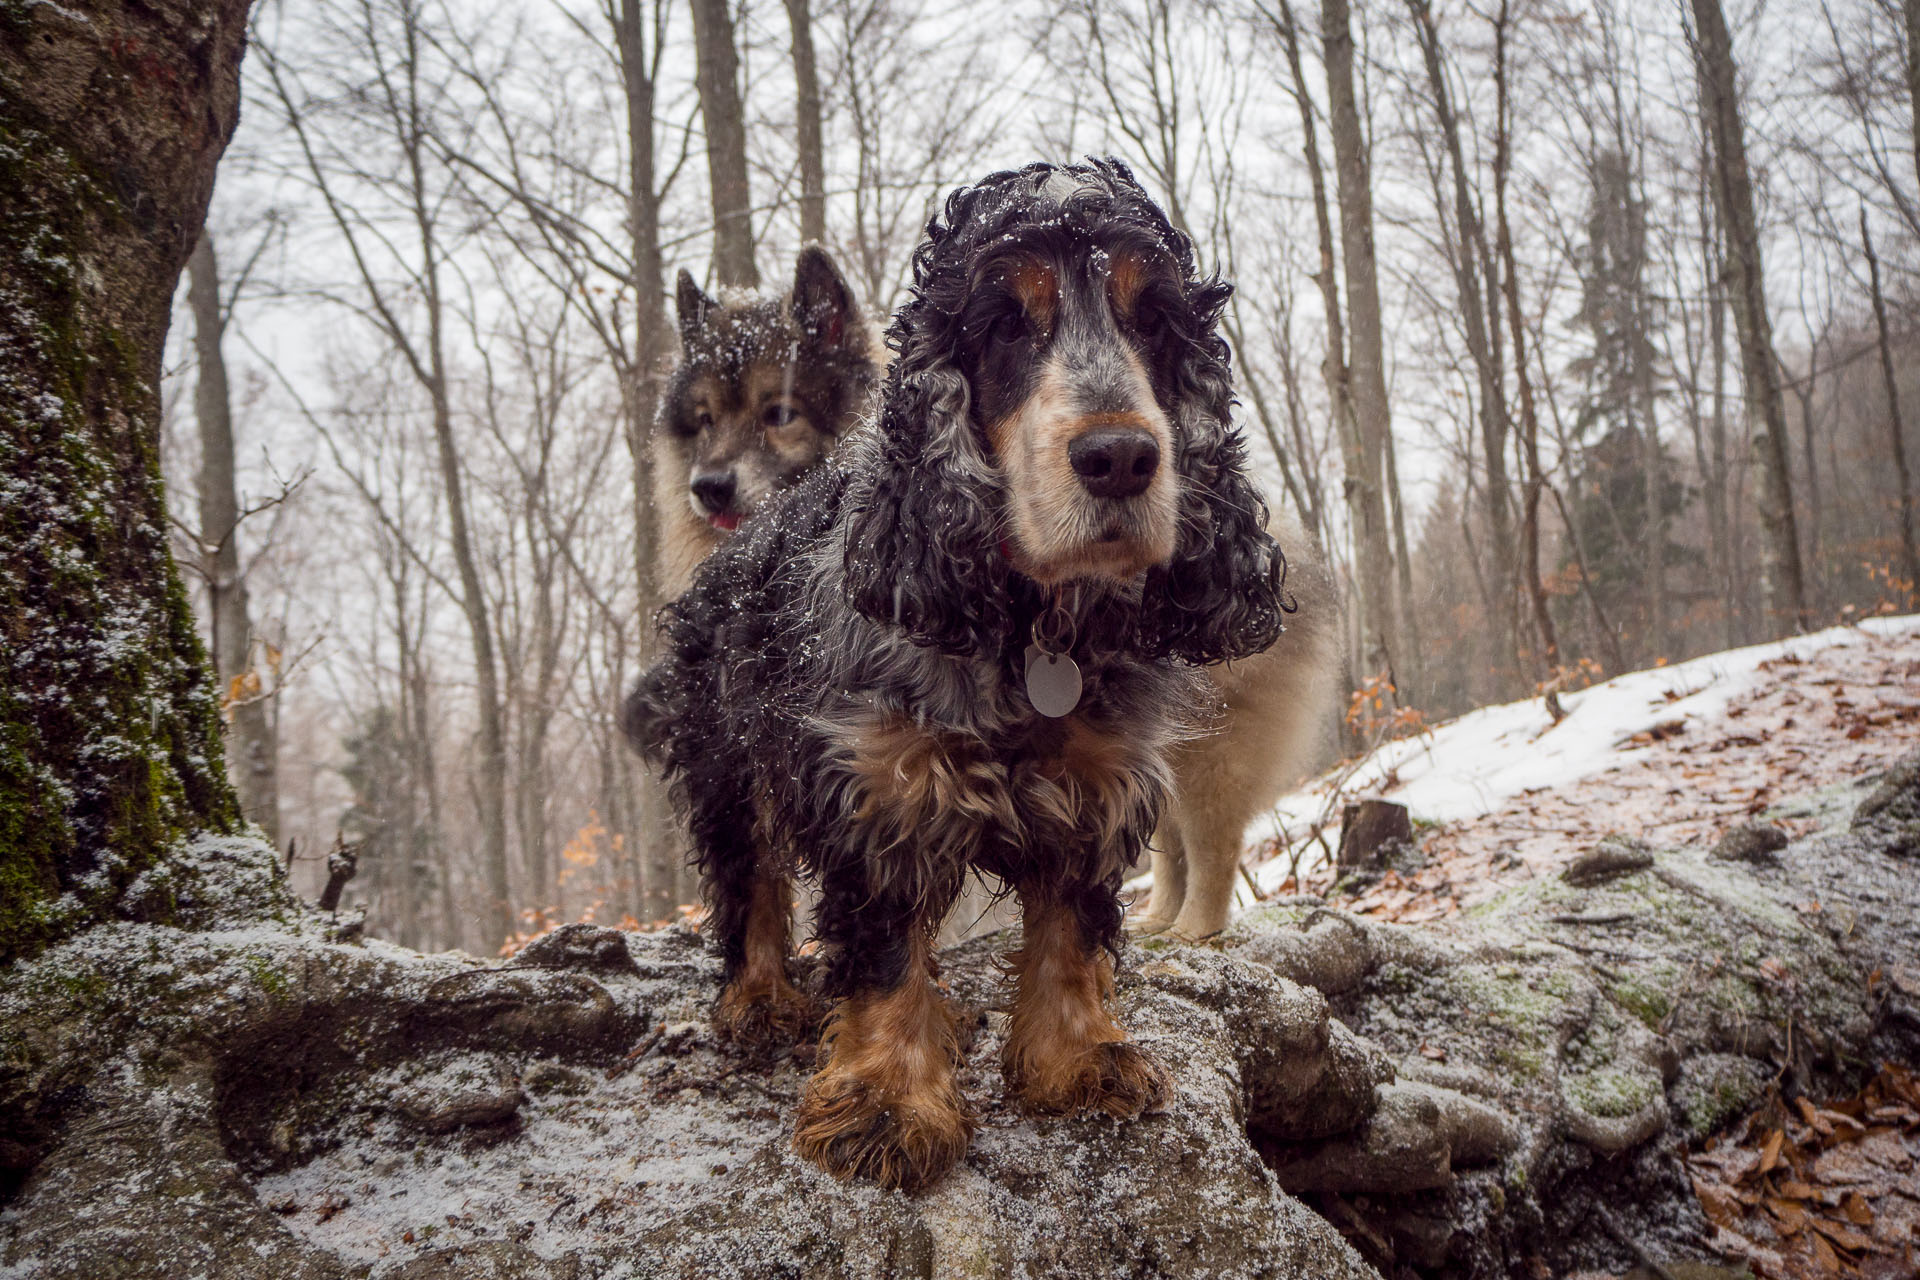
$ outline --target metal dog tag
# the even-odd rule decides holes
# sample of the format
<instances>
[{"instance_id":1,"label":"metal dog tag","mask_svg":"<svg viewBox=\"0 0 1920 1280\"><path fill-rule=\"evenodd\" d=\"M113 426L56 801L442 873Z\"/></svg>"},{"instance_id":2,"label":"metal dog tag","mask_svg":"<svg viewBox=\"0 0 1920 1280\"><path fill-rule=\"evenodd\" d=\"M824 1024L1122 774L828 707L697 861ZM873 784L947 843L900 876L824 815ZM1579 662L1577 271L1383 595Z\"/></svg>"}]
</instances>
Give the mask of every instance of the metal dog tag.
<instances>
[{"instance_id":1,"label":"metal dog tag","mask_svg":"<svg viewBox=\"0 0 1920 1280\"><path fill-rule=\"evenodd\" d=\"M1026 692L1033 707L1043 715L1053 718L1065 717L1076 708L1081 697L1083 685L1079 666L1069 655L1045 653L1037 645L1031 644L1027 647L1025 680Z\"/></svg>"}]
</instances>

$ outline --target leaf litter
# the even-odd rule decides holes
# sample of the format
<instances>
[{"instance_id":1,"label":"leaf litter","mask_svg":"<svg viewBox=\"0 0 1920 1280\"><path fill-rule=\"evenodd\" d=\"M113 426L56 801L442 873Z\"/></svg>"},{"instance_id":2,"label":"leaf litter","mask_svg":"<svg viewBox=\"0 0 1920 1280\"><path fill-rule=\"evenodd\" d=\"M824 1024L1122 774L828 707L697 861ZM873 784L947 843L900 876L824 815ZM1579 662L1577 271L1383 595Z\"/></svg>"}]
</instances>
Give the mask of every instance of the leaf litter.
<instances>
[{"instance_id":1,"label":"leaf litter","mask_svg":"<svg viewBox=\"0 0 1920 1280\"><path fill-rule=\"evenodd\" d=\"M1862 1090L1847 1098L1824 1103L1772 1093L1757 1110L1706 1140L1687 1162L1694 1191L1714 1231L1711 1246L1746 1263L1761 1280L1826 1280L1830 1277L1905 1280L1920 1273L1920 1081L1909 1067L1887 1062Z\"/></svg>"}]
</instances>

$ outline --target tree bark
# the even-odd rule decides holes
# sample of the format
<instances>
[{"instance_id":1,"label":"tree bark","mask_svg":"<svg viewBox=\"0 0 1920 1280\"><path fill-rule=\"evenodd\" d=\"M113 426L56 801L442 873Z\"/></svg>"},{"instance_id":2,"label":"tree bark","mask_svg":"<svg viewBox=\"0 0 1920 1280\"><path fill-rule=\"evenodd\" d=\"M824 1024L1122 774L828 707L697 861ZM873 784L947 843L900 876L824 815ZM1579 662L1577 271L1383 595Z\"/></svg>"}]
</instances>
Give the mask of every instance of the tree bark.
<instances>
[{"instance_id":1,"label":"tree bark","mask_svg":"<svg viewBox=\"0 0 1920 1280\"><path fill-rule=\"evenodd\" d=\"M1353 75L1353 47L1348 0L1327 0L1322 13L1342 251L1351 335L1348 362L1354 428L1346 440L1346 487L1359 549L1359 573L1367 664L1376 672L1388 672L1398 685L1402 660L1400 628L1394 605L1394 564L1384 482L1385 441L1391 426L1385 379L1383 335L1374 246L1369 163L1358 112Z\"/></svg>"},{"instance_id":2,"label":"tree bark","mask_svg":"<svg viewBox=\"0 0 1920 1280\"><path fill-rule=\"evenodd\" d=\"M730 0L691 0L697 65L696 83L705 129L714 235L712 261L719 284L725 286L757 287L759 281L754 259L743 106L738 81L738 61Z\"/></svg>"},{"instance_id":3,"label":"tree bark","mask_svg":"<svg viewBox=\"0 0 1920 1280\"><path fill-rule=\"evenodd\" d=\"M160 362L176 280L200 232L217 162L237 120L247 1L131 3L12 6L0 24L0 273L9 300L0 317L0 557L0 909L0 962L33 949L77 926L124 910L167 915L171 904L121 905L121 893L139 873L167 863L180 837L198 828L231 829L239 813L222 765L218 712L190 610L167 545L158 460Z\"/></svg>"},{"instance_id":4,"label":"tree bark","mask_svg":"<svg viewBox=\"0 0 1920 1280\"><path fill-rule=\"evenodd\" d=\"M817 72L809 0L785 0L791 31L793 65L796 85L796 145L801 178L800 235L803 244L824 242L826 234L823 123L822 101Z\"/></svg>"},{"instance_id":5,"label":"tree bark","mask_svg":"<svg viewBox=\"0 0 1920 1280\"><path fill-rule=\"evenodd\" d=\"M1452 178L1458 246L1453 265L1466 342L1480 389L1479 413L1493 584L1489 593L1495 606L1488 619L1497 629L1506 658L1515 659L1515 636L1503 622L1509 617L1514 578L1514 551L1506 454L1509 419L1502 365L1496 277L1484 228L1469 185L1459 123L1448 86L1436 22L1429 0L1407 0L1419 41Z\"/></svg>"},{"instance_id":6,"label":"tree bark","mask_svg":"<svg viewBox=\"0 0 1920 1280\"><path fill-rule=\"evenodd\" d=\"M1902 0L1902 10L1906 40L1904 68L1910 100L1910 119L1914 144L1915 177L1920 178L1920 0Z\"/></svg>"},{"instance_id":7,"label":"tree bark","mask_svg":"<svg viewBox=\"0 0 1920 1280\"><path fill-rule=\"evenodd\" d=\"M1730 36L1719 0L1690 0L1697 27L1695 50L1700 72L1701 104L1712 153L1715 198L1725 238L1725 265L1740 352L1747 411L1752 430L1761 535L1760 574L1770 636L1780 636L1804 630L1808 624L1787 454L1785 419L1772 342L1751 177L1745 147Z\"/></svg>"},{"instance_id":8,"label":"tree bark","mask_svg":"<svg viewBox=\"0 0 1920 1280\"><path fill-rule=\"evenodd\" d=\"M658 400L656 375L669 349L654 144L655 74L661 50L658 27L650 46L638 0L620 0L614 24L627 112L632 286L636 305L635 346L622 388L634 485L635 565L640 626L639 661L644 666L653 646L651 620L663 602L658 576L658 516L652 505L655 487L652 439ZM664 784L652 769L637 770L635 867L640 885L637 907L643 921L665 920L681 899L684 858Z\"/></svg>"},{"instance_id":9,"label":"tree bark","mask_svg":"<svg viewBox=\"0 0 1920 1280\"><path fill-rule=\"evenodd\" d=\"M1289 0L1276 0L1278 13L1268 17L1282 41L1290 75L1290 90L1301 116L1304 159L1308 168L1316 226L1319 269L1313 276L1322 298L1326 329L1322 374L1327 390L1335 438L1344 442L1353 428L1343 319L1338 290L1337 268L1329 204L1317 138L1317 124L1300 57L1298 31Z\"/></svg>"},{"instance_id":10,"label":"tree bark","mask_svg":"<svg viewBox=\"0 0 1920 1280\"><path fill-rule=\"evenodd\" d=\"M235 484L235 452L229 383L221 345L226 320L220 299L218 263L211 231L205 231L189 260L189 302L194 318L198 379L195 402L201 453L199 497L202 570L208 592L212 658L229 725L227 767L244 816L259 825L272 843L279 844L277 769L277 746L267 698L273 692L262 685L252 659L254 647L247 584L241 569L238 531L241 515Z\"/></svg>"},{"instance_id":11,"label":"tree bark","mask_svg":"<svg viewBox=\"0 0 1920 1280\"><path fill-rule=\"evenodd\" d=\"M1562 717L1556 691L1562 657L1540 570L1540 502L1545 478L1538 451L1539 419L1527 366L1526 338L1507 201L1508 177L1512 155L1510 90L1507 57L1511 18L1510 6L1503 0L1494 18L1496 99L1496 138L1494 168L1496 215L1496 242L1515 365L1522 451L1526 468L1521 558L1539 651L1536 667L1555 723Z\"/></svg>"},{"instance_id":12,"label":"tree bark","mask_svg":"<svg viewBox=\"0 0 1920 1280\"><path fill-rule=\"evenodd\" d=\"M1920 550L1916 549L1913 493L1903 437L1904 429L1899 401L1896 373L1891 350L1884 295L1882 288L1879 262L1872 243L1865 210L1860 209L1860 227L1865 256L1869 265L1873 307L1876 321L1880 360L1888 404L1890 445L1898 494L1903 565L1909 597L1920 598Z\"/></svg>"}]
</instances>

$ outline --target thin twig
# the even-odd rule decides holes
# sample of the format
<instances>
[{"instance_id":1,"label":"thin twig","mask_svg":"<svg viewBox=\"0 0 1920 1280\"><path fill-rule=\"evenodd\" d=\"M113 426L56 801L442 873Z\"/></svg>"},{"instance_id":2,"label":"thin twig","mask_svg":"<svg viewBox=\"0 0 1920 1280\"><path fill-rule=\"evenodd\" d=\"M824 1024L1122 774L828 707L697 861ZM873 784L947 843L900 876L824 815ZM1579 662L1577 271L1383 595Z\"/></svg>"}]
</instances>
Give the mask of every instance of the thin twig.
<instances>
[{"instance_id":1,"label":"thin twig","mask_svg":"<svg viewBox=\"0 0 1920 1280\"><path fill-rule=\"evenodd\" d=\"M629 1070L655 1047L665 1035L668 1025L661 1021L654 1030L623 1058L621 1062L606 1072L605 1079L614 1080Z\"/></svg>"}]
</instances>

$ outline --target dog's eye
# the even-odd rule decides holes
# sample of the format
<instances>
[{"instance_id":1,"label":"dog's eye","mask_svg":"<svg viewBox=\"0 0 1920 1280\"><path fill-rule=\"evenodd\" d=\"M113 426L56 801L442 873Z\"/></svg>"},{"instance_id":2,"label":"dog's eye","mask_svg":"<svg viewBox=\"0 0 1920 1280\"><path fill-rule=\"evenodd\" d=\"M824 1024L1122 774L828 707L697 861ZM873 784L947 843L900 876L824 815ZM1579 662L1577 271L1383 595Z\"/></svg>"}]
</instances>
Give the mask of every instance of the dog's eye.
<instances>
[{"instance_id":1,"label":"dog's eye","mask_svg":"<svg viewBox=\"0 0 1920 1280\"><path fill-rule=\"evenodd\" d=\"M1011 310L999 316L995 321L989 333L990 338L994 343L1004 346L1016 345L1027 340L1030 331L1026 315L1023 311Z\"/></svg>"},{"instance_id":2,"label":"dog's eye","mask_svg":"<svg viewBox=\"0 0 1920 1280\"><path fill-rule=\"evenodd\" d=\"M704 431L710 429L713 424L713 418L710 412L701 409L696 415L695 421L699 430Z\"/></svg>"},{"instance_id":3,"label":"dog's eye","mask_svg":"<svg viewBox=\"0 0 1920 1280\"><path fill-rule=\"evenodd\" d=\"M783 404L774 404L768 406L763 412L763 424L769 428L776 428L784 426L793 421L799 415L790 407Z\"/></svg>"},{"instance_id":4,"label":"dog's eye","mask_svg":"<svg viewBox=\"0 0 1920 1280\"><path fill-rule=\"evenodd\" d=\"M1167 322L1165 312L1157 306L1143 299L1137 303L1131 318L1131 324L1136 333L1148 341L1157 341L1165 331Z\"/></svg>"}]
</instances>

